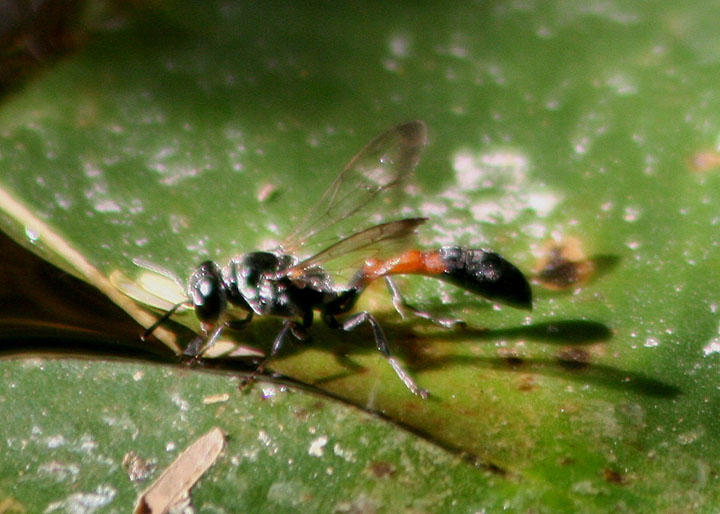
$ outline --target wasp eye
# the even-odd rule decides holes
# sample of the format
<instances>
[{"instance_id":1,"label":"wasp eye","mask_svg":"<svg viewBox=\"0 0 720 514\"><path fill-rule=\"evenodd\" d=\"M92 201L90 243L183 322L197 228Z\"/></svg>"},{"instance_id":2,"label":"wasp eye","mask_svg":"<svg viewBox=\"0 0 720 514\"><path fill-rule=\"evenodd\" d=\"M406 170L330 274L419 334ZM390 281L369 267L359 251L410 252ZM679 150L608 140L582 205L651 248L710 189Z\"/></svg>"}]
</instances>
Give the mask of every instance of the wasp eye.
<instances>
[{"instance_id":1,"label":"wasp eye","mask_svg":"<svg viewBox=\"0 0 720 514\"><path fill-rule=\"evenodd\" d=\"M211 261L205 261L194 271L190 278L188 285L188 293L194 306L196 314L200 321L211 322L215 322L225 310L227 301L226 296L226 292L219 266Z\"/></svg>"},{"instance_id":2,"label":"wasp eye","mask_svg":"<svg viewBox=\"0 0 720 514\"><path fill-rule=\"evenodd\" d=\"M202 298L212 295L216 287L215 281L208 277L203 277L205 278L201 279L197 285L197 291Z\"/></svg>"}]
</instances>

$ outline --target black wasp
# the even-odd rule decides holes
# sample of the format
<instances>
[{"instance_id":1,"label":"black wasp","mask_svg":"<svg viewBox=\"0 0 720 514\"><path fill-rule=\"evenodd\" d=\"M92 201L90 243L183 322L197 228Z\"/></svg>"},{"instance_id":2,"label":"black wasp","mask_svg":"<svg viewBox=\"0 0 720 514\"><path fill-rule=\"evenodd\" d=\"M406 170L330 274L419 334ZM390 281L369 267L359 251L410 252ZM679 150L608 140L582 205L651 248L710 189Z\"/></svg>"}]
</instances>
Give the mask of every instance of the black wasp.
<instances>
[{"instance_id":1,"label":"black wasp","mask_svg":"<svg viewBox=\"0 0 720 514\"><path fill-rule=\"evenodd\" d=\"M390 276L400 274L424 275L440 279L489 299L521 308L531 309L531 289L522 272L498 254L481 249L472 249L454 246L428 251L396 249L410 242L415 231L427 218L407 218L363 228L379 206L397 192L416 166L427 139L426 125L421 121L412 121L395 127L374 139L357 154L341 172L308 215L275 251L253 252L234 257L224 268L211 261L202 262L190 277L187 287L188 300L176 305L145 332L144 339L182 305L192 305L200 322L203 334L187 347L186 353L196 358L212 345L226 326L248 323L254 315L282 317L284 322L272 345L270 352L258 367L256 373L262 372L267 362L278 354L289 333L299 341L305 341L316 310L328 326L348 332L363 324L368 324L372 330L377 349L383 354L401 380L412 392L425 398L428 393L419 387L391 354L387 339L375 317L367 311L350 314L359 296L374 279L384 278L392 297L394 307L404 318L406 311L447 327L460 321L436 318L407 304ZM341 261L352 255L359 257L362 264L345 286L336 284L328 266L329 261ZM342 225L353 227L354 233L319 251L312 252L336 235ZM245 313L245 318L237 319L238 311Z\"/></svg>"}]
</instances>

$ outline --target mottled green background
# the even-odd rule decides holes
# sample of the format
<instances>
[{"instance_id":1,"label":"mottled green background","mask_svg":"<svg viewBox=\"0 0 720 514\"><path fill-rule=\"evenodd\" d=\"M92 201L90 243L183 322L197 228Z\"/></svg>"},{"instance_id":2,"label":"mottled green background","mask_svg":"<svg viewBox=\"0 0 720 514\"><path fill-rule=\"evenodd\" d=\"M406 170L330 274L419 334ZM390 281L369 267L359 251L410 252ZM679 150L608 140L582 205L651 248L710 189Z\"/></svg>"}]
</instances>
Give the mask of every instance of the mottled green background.
<instances>
[{"instance_id":1,"label":"mottled green background","mask_svg":"<svg viewBox=\"0 0 720 514\"><path fill-rule=\"evenodd\" d=\"M125 512L144 484L131 483L120 462L129 450L157 461L158 471L207 428L218 425L228 434L229 448L193 493L198 511L411 511L415 512L534 511L715 511L718 507L718 363L720 359L718 214L720 6L703 2L476 2L473 6L323 3L311 8L295 3L158 2L143 11L122 15L100 10L89 17L88 43L4 97L0 110L0 187L65 239L105 275L118 268L133 277L139 270L131 261L138 256L184 276L203 258L224 259L280 239L362 144L389 127L409 119L424 119L431 137L402 214L431 216L419 239L427 246L451 243L494 248L530 274L547 241L577 238L588 256L604 256L615 264L578 288L556 293L536 284L533 313L497 307L427 279L407 279L403 288L418 304L466 319L473 329L449 332L398 319L381 287L368 292L361 306L377 312L398 354L434 398L425 402L407 393L362 330L346 338L318 326L311 346L290 345L272 368L386 416L390 422L369 417L344 404L302 392L257 388L242 395L231 377L149 364L37 359L2 361L0 409L13 413L1 426L0 498L13 498L34 512L97 496L104 512ZM67 269L62 257L45 250L43 237L10 218L2 217L5 229ZM237 337L266 349L279 324L262 319ZM228 403L204 405L201 398L220 392L231 393ZM319 457L307 451L320 436L328 438ZM439 448L461 450L473 458L464 460ZM268 200L260 192L268 185L276 191Z\"/></svg>"}]
</instances>

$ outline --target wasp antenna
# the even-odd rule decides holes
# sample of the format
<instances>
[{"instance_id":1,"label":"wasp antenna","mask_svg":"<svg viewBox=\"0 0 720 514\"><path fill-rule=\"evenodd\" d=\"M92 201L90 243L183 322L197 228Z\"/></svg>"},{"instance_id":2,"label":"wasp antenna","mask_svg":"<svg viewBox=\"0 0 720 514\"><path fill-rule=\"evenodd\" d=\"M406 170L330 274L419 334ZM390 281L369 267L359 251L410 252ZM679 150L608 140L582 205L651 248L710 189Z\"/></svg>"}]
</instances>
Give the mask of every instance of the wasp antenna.
<instances>
[{"instance_id":1,"label":"wasp antenna","mask_svg":"<svg viewBox=\"0 0 720 514\"><path fill-rule=\"evenodd\" d=\"M169 319L181 306L185 305L189 305L191 302L188 300L177 303L171 309L166 312L159 318L149 327L145 331L140 337L140 340L145 343L150 336L158 327Z\"/></svg>"}]
</instances>

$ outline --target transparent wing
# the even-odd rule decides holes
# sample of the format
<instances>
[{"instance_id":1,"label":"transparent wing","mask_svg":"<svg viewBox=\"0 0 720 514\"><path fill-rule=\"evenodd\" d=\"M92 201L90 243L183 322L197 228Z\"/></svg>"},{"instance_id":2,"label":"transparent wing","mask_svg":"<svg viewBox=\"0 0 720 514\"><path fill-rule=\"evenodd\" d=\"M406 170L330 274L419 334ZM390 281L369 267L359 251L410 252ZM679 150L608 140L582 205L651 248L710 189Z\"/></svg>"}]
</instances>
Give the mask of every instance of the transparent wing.
<instances>
[{"instance_id":1,"label":"transparent wing","mask_svg":"<svg viewBox=\"0 0 720 514\"><path fill-rule=\"evenodd\" d=\"M397 126L378 136L369 143L347 164L306 217L285 239L279 247L282 252L301 256L310 255L341 237L343 229L348 227L353 231L371 225L371 217L377 213L382 202L392 200L390 191L399 191L398 186L411 174L418 162L420 154L427 141L427 130L423 121L411 121ZM365 235L370 229L347 238L310 258L316 263L336 257L348 251L357 250L359 245L366 245L388 239L398 238L399 234L395 236L379 237L376 231Z\"/></svg>"},{"instance_id":2,"label":"transparent wing","mask_svg":"<svg viewBox=\"0 0 720 514\"><path fill-rule=\"evenodd\" d=\"M314 266L320 265L337 258L352 255L358 252L362 252L362 258L379 257L379 252L386 249L395 247L411 240L417 227L428 219L426 218L408 218L374 226L345 238L305 260L292 267L287 273L292 276L296 272L301 272Z\"/></svg>"}]
</instances>

